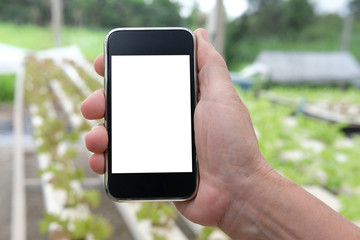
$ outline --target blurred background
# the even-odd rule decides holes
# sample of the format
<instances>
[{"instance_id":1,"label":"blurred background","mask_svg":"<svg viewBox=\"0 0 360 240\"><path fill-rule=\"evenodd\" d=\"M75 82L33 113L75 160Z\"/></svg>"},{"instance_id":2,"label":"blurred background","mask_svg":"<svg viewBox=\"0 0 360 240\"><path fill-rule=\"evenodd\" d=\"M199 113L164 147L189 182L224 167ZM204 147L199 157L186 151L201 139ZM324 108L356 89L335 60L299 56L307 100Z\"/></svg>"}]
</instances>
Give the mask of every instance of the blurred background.
<instances>
[{"instance_id":1,"label":"blurred background","mask_svg":"<svg viewBox=\"0 0 360 240\"><path fill-rule=\"evenodd\" d=\"M180 216L168 203L114 204L105 196L102 178L91 172L87 164L88 153L83 142L84 135L97 121L83 120L79 109L81 101L93 91L103 87L103 79L94 73L92 63L96 56L103 52L103 42L108 31L116 27L152 27L181 26L194 30L199 27L206 28L213 44L226 60L236 89L249 109L263 155L277 171L299 184L356 224L360 225L360 36L360 0L104 0L0 0L0 188L0 239L228 239L220 230L191 224Z\"/></svg>"}]
</instances>

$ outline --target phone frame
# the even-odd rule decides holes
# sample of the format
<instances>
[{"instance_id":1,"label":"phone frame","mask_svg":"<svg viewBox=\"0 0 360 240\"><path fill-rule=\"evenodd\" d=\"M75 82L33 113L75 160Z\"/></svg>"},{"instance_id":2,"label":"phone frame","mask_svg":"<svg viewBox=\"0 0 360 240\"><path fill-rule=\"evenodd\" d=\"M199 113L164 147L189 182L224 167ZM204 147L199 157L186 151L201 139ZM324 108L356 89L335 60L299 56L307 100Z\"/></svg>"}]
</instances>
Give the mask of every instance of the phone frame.
<instances>
[{"instance_id":1,"label":"phone frame","mask_svg":"<svg viewBox=\"0 0 360 240\"><path fill-rule=\"evenodd\" d=\"M104 81L106 102L105 125L108 131L109 142L108 149L105 154L105 187L108 197L114 201L184 201L193 198L197 193L199 181L199 175L197 158L195 145L194 122L194 114L197 101L196 50L196 41L193 33L188 29L179 27L167 28L157 28L152 27L148 28L116 28L110 31L107 35L104 42ZM191 123L192 153L192 172L186 173L111 173L111 154L112 148L111 133L111 96L112 92L111 83L111 55L184 55L184 51L163 40L160 35L175 39L169 32L185 32L191 35L192 41L192 49L190 53L190 76L191 106L189 110L191 110ZM126 35L136 32L141 33L150 34L151 30L155 36L155 31L159 33L157 37L152 36L152 41L138 40L143 44L148 45L139 50L125 50L120 46L121 51L116 49L110 50L115 46L109 46L111 36L116 33L121 32ZM154 42L154 38L163 43ZM160 46L164 48L164 44L166 49L161 49ZM148 50L151 45L152 50ZM153 40L154 44L150 44Z\"/></svg>"}]
</instances>

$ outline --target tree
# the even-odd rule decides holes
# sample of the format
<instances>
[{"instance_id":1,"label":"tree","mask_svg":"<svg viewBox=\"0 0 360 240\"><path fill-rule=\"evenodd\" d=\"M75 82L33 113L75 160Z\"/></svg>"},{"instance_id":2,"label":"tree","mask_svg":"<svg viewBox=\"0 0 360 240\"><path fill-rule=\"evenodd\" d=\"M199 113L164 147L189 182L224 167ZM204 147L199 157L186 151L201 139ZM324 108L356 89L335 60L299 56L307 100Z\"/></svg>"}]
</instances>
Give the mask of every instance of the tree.
<instances>
[{"instance_id":1,"label":"tree","mask_svg":"<svg viewBox=\"0 0 360 240\"><path fill-rule=\"evenodd\" d=\"M145 0L64 0L64 23L68 25L104 27L108 28L124 26L181 26L184 22L179 13L180 8L179 4L171 0L153 0L151 1ZM50 21L49 0L0 0L0 21L11 21L19 24L30 23L41 25L47 25Z\"/></svg>"},{"instance_id":2,"label":"tree","mask_svg":"<svg viewBox=\"0 0 360 240\"><path fill-rule=\"evenodd\" d=\"M356 15L358 18L360 15L360 0L353 0L349 2L349 7L350 13L352 13Z\"/></svg>"},{"instance_id":3,"label":"tree","mask_svg":"<svg viewBox=\"0 0 360 240\"><path fill-rule=\"evenodd\" d=\"M282 0L252 0L248 2L250 9L247 14L247 24L249 25L247 29L257 36L265 36L270 34L285 35L294 32L298 32L311 23L314 19L314 6L307 0L290 0L286 1Z\"/></svg>"},{"instance_id":4,"label":"tree","mask_svg":"<svg viewBox=\"0 0 360 240\"><path fill-rule=\"evenodd\" d=\"M48 8L48 0L14 0L10 1L4 0L0 0L0 21L11 21L19 24L30 23L41 25L47 24L50 18L50 14Z\"/></svg>"},{"instance_id":5,"label":"tree","mask_svg":"<svg viewBox=\"0 0 360 240\"><path fill-rule=\"evenodd\" d=\"M239 67L240 63L249 62L253 61L255 57L258 53L266 39L273 41L292 41L299 38L299 33L310 27L316 21L313 5L307 0L249 0L249 5L250 9L245 15L228 23L227 28L226 58L230 68L235 69Z\"/></svg>"},{"instance_id":6,"label":"tree","mask_svg":"<svg viewBox=\"0 0 360 240\"><path fill-rule=\"evenodd\" d=\"M248 12L252 13L261 11L263 8L270 4L271 5L278 0L248 0Z\"/></svg>"},{"instance_id":7,"label":"tree","mask_svg":"<svg viewBox=\"0 0 360 240\"><path fill-rule=\"evenodd\" d=\"M101 17L100 26L109 27L130 26L128 27L141 26L178 26L182 25L182 19L179 13L180 7L178 4L169 0L154 0L145 4L143 0L124 0L120 1L116 0L104 0L105 2L102 7L101 13Z\"/></svg>"},{"instance_id":8,"label":"tree","mask_svg":"<svg viewBox=\"0 0 360 240\"><path fill-rule=\"evenodd\" d=\"M285 26L286 21L285 16L286 18L285 11L285 2L281 0L252 0L250 2L252 7L251 8L253 12L249 13L248 17L249 31L254 34L258 36L262 36L270 34L278 34L283 32Z\"/></svg>"},{"instance_id":9,"label":"tree","mask_svg":"<svg viewBox=\"0 0 360 240\"><path fill-rule=\"evenodd\" d=\"M182 19L179 13L180 11L180 5L176 2L175 2L168 0L153 0L152 3L147 5L148 6L147 10L146 21L144 21L145 26L178 26L182 25Z\"/></svg>"},{"instance_id":10,"label":"tree","mask_svg":"<svg viewBox=\"0 0 360 240\"><path fill-rule=\"evenodd\" d=\"M351 46L351 42L353 30L354 20L356 19L360 19L359 14L360 16L360 0L353 0L351 1L350 1L348 6L349 10L348 14L344 20L344 22L342 34L341 49L344 50L349 50L350 46Z\"/></svg>"},{"instance_id":11,"label":"tree","mask_svg":"<svg viewBox=\"0 0 360 240\"><path fill-rule=\"evenodd\" d=\"M314 9L313 5L308 2L308 0L291 0L287 3L286 12L287 10L286 23L286 28L293 31L297 32L301 30L313 21L314 17Z\"/></svg>"},{"instance_id":12,"label":"tree","mask_svg":"<svg viewBox=\"0 0 360 240\"><path fill-rule=\"evenodd\" d=\"M71 1L64 1L64 6L65 12L64 10L65 17L64 15L65 24L71 25L82 26L88 23L88 18L93 17L90 13L91 7L92 6L96 4L97 0L73 0Z\"/></svg>"},{"instance_id":13,"label":"tree","mask_svg":"<svg viewBox=\"0 0 360 240\"><path fill-rule=\"evenodd\" d=\"M189 16L185 18L185 25L189 28L193 29L201 27L204 27L206 22L206 14L200 11L199 6L199 5L196 1L192 7L192 8L191 12Z\"/></svg>"}]
</instances>

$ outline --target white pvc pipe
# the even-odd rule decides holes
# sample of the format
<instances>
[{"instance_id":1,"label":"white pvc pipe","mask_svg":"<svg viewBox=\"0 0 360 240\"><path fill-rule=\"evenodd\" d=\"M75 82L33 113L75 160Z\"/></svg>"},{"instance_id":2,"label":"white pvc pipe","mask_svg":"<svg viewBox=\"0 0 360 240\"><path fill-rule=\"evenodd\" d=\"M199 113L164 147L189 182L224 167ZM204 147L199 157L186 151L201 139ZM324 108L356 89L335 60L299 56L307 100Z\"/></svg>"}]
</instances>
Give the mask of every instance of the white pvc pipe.
<instances>
[{"instance_id":1,"label":"white pvc pipe","mask_svg":"<svg viewBox=\"0 0 360 240\"><path fill-rule=\"evenodd\" d=\"M25 176L24 169L24 161L23 138L23 116L24 94L24 69L23 66L17 74L16 79L14 110L14 133L13 154L14 158L13 163L13 174L12 197L12 206L11 210L12 214L11 229L11 240L26 240L26 207L25 200L26 196L24 180Z\"/></svg>"}]
</instances>

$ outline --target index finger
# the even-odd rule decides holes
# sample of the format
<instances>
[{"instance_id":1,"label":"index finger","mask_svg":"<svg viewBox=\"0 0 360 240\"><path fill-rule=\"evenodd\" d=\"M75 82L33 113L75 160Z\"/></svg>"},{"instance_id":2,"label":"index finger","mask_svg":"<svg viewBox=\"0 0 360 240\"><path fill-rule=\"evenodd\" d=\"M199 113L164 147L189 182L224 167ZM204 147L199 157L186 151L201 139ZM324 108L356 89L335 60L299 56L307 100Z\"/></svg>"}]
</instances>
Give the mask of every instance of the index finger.
<instances>
[{"instance_id":1,"label":"index finger","mask_svg":"<svg viewBox=\"0 0 360 240\"><path fill-rule=\"evenodd\" d=\"M97 73L102 76L104 76L104 54L100 54L96 59L94 63L94 68Z\"/></svg>"}]
</instances>

